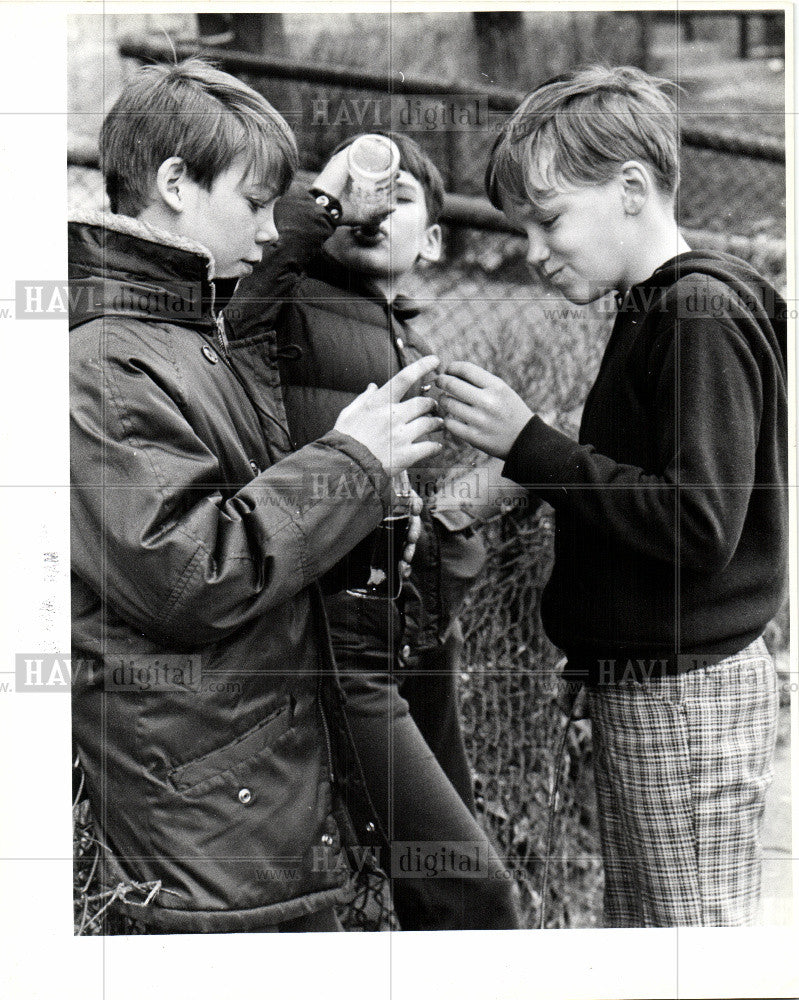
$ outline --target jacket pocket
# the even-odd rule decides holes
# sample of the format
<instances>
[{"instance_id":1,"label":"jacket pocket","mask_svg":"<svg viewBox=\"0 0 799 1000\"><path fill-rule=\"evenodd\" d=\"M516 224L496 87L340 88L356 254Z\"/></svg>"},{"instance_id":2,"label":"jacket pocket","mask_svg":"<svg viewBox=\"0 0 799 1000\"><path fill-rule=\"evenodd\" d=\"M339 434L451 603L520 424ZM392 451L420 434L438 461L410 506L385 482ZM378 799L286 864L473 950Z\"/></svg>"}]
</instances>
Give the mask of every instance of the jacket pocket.
<instances>
[{"instance_id":1,"label":"jacket pocket","mask_svg":"<svg viewBox=\"0 0 799 1000\"><path fill-rule=\"evenodd\" d=\"M265 751L270 749L293 725L294 698L290 698L259 723L227 744L202 756L174 768L167 775L168 781L177 792L193 795L201 795L224 784L238 768L256 758Z\"/></svg>"}]
</instances>

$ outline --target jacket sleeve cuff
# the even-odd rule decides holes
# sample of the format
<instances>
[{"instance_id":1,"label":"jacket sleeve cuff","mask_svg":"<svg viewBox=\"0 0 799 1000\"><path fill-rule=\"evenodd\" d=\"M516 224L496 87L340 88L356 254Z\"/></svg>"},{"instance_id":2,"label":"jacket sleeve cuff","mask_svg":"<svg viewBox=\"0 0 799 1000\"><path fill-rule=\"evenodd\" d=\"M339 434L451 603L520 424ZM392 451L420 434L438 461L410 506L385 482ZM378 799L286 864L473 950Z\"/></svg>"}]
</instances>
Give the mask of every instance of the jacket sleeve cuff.
<instances>
[{"instance_id":1,"label":"jacket sleeve cuff","mask_svg":"<svg viewBox=\"0 0 799 1000\"><path fill-rule=\"evenodd\" d=\"M286 233L302 234L305 238L302 242L312 246L315 242L320 246L334 231L336 222L327 207L321 204L310 192L292 188L290 192L277 199L274 212L275 225L282 239Z\"/></svg>"},{"instance_id":2,"label":"jacket sleeve cuff","mask_svg":"<svg viewBox=\"0 0 799 1000\"><path fill-rule=\"evenodd\" d=\"M341 220L343 212L341 202L335 196L331 195L319 188L313 187L309 189L309 194L314 198L315 204L324 209L332 222L337 223Z\"/></svg>"},{"instance_id":3,"label":"jacket sleeve cuff","mask_svg":"<svg viewBox=\"0 0 799 1000\"><path fill-rule=\"evenodd\" d=\"M368 448L347 434L333 430L324 435L320 442L339 451L344 454L357 464L363 473L367 476L375 494L383 506L384 517L390 513L393 499L392 480L380 462Z\"/></svg>"},{"instance_id":4,"label":"jacket sleeve cuff","mask_svg":"<svg viewBox=\"0 0 799 1000\"><path fill-rule=\"evenodd\" d=\"M520 485L534 489L541 485L552 485L570 481L570 477L566 473L570 460L580 447L576 442L534 415L522 430L508 453L502 475Z\"/></svg>"}]
</instances>

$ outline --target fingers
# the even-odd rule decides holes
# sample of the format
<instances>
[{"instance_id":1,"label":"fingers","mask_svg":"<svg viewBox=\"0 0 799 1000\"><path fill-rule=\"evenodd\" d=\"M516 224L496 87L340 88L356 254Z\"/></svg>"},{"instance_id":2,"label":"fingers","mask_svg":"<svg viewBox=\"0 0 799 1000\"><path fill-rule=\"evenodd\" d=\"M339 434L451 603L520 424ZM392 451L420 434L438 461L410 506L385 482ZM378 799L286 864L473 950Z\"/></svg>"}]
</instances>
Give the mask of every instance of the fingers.
<instances>
[{"instance_id":1,"label":"fingers","mask_svg":"<svg viewBox=\"0 0 799 1000\"><path fill-rule=\"evenodd\" d=\"M406 446L403 456L406 460L400 464L407 468L413 466L437 454L442 450L443 446L440 442L425 440L413 443Z\"/></svg>"},{"instance_id":2,"label":"fingers","mask_svg":"<svg viewBox=\"0 0 799 1000\"><path fill-rule=\"evenodd\" d=\"M481 397L482 390L469 383L459 378L449 375L438 375L437 382L439 388L450 397L472 405L477 405ZM445 407L449 399L442 399L441 402Z\"/></svg>"},{"instance_id":3,"label":"fingers","mask_svg":"<svg viewBox=\"0 0 799 1000\"><path fill-rule=\"evenodd\" d=\"M473 406L453 398L448 398L439 402L439 409L442 415L452 417L466 423L469 422L470 417L474 418L475 412Z\"/></svg>"},{"instance_id":4,"label":"fingers","mask_svg":"<svg viewBox=\"0 0 799 1000\"><path fill-rule=\"evenodd\" d=\"M406 428L408 435L408 440L413 442L418 441L419 438L433 433L442 429L444 422L442 418L437 416L422 416L406 423Z\"/></svg>"},{"instance_id":5,"label":"fingers","mask_svg":"<svg viewBox=\"0 0 799 1000\"><path fill-rule=\"evenodd\" d=\"M446 374L454 376L479 388L487 388L496 380L496 376L482 368L470 362L464 361L453 361L447 365Z\"/></svg>"},{"instance_id":6,"label":"fingers","mask_svg":"<svg viewBox=\"0 0 799 1000\"><path fill-rule=\"evenodd\" d=\"M449 416L444 418L444 426L447 431L455 437L481 449L484 447L483 435L467 424L455 418Z\"/></svg>"},{"instance_id":7,"label":"fingers","mask_svg":"<svg viewBox=\"0 0 799 1000\"><path fill-rule=\"evenodd\" d=\"M365 216L362 225L369 226L376 228L387 218L395 212L397 206L388 206L390 207L376 211L372 211Z\"/></svg>"},{"instance_id":8,"label":"fingers","mask_svg":"<svg viewBox=\"0 0 799 1000\"><path fill-rule=\"evenodd\" d=\"M406 537L406 545L409 547L415 544L421 535L422 523L421 519L418 515L414 516L412 515Z\"/></svg>"},{"instance_id":9,"label":"fingers","mask_svg":"<svg viewBox=\"0 0 799 1000\"><path fill-rule=\"evenodd\" d=\"M414 383L424 378L434 371L440 364L439 358L435 356L426 356L405 367L383 386L380 392L385 394L388 400L393 403L399 403Z\"/></svg>"},{"instance_id":10,"label":"fingers","mask_svg":"<svg viewBox=\"0 0 799 1000\"><path fill-rule=\"evenodd\" d=\"M433 410L437 405L435 400L426 396L414 396L404 401L396 404L392 408L392 420L397 423L408 422Z\"/></svg>"},{"instance_id":11,"label":"fingers","mask_svg":"<svg viewBox=\"0 0 799 1000\"><path fill-rule=\"evenodd\" d=\"M349 178L349 174L346 148L333 155L316 178L313 186L337 198L341 198L346 188Z\"/></svg>"}]
</instances>

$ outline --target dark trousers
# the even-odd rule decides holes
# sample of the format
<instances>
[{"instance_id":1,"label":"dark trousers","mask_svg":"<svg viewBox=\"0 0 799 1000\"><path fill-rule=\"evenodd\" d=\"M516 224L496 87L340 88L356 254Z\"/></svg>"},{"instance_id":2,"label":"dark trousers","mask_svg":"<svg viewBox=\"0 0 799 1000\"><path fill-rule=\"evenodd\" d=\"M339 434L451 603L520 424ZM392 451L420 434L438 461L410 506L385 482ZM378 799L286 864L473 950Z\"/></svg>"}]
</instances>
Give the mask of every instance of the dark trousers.
<instances>
[{"instance_id":1,"label":"dark trousers","mask_svg":"<svg viewBox=\"0 0 799 1000\"><path fill-rule=\"evenodd\" d=\"M391 857L385 867L390 875L394 908L402 930L489 929L518 928L519 922L512 881L494 848L475 819L471 776L461 731L457 698L457 670L462 640L454 634L441 648L426 656L420 670L406 675L399 690L397 679L403 672L387 669L389 655L337 650L348 719L358 751L370 796L391 842ZM357 831L369 823L369 814L362 802L349 805Z\"/></svg>"}]
</instances>

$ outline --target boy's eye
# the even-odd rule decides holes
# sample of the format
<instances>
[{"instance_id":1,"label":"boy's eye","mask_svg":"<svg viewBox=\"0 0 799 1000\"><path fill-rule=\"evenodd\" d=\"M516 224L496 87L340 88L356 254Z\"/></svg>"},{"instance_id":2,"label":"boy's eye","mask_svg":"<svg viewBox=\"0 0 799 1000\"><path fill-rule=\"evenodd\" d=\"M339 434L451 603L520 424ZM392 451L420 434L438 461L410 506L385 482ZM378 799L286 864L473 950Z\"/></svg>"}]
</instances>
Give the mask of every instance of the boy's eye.
<instances>
[{"instance_id":1,"label":"boy's eye","mask_svg":"<svg viewBox=\"0 0 799 1000\"><path fill-rule=\"evenodd\" d=\"M559 216L553 216L548 218L540 220L539 224L541 228L548 231L552 229L558 220Z\"/></svg>"},{"instance_id":2,"label":"boy's eye","mask_svg":"<svg viewBox=\"0 0 799 1000\"><path fill-rule=\"evenodd\" d=\"M265 208L267 204L267 202L251 197L247 199L250 205L251 209L255 212L259 211Z\"/></svg>"}]
</instances>

